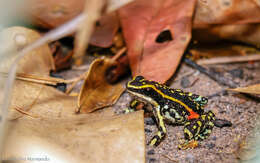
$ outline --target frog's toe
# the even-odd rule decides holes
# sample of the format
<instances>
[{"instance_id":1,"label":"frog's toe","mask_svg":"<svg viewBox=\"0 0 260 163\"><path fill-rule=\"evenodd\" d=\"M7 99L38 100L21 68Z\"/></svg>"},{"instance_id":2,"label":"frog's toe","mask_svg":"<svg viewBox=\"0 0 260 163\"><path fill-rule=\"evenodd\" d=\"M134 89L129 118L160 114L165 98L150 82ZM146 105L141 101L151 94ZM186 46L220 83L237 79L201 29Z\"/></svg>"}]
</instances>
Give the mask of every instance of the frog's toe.
<instances>
[{"instance_id":1,"label":"frog's toe","mask_svg":"<svg viewBox=\"0 0 260 163\"><path fill-rule=\"evenodd\" d=\"M182 144L178 145L178 148L183 150L188 149L193 149L197 147L198 147L199 144L197 140L191 140L188 142L186 142Z\"/></svg>"},{"instance_id":2,"label":"frog's toe","mask_svg":"<svg viewBox=\"0 0 260 163\"><path fill-rule=\"evenodd\" d=\"M156 135L150 140L149 145L150 146L155 146L155 147L159 145L160 144L160 140L159 136Z\"/></svg>"}]
</instances>

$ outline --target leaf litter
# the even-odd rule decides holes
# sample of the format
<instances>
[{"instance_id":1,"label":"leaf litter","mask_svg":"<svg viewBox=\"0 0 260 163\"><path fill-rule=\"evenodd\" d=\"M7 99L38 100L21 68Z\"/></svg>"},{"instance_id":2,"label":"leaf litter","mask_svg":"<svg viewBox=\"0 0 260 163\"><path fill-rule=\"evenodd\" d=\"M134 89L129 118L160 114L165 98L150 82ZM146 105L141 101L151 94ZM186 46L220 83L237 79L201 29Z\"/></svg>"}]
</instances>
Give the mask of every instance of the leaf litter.
<instances>
[{"instance_id":1,"label":"leaf litter","mask_svg":"<svg viewBox=\"0 0 260 163\"><path fill-rule=\"evenodd\" d=\"M47 152L45 154L50 159L56 160L58 156L63 155L67 153L72 157L67 160L73 160L77 162L102 162L106 160L113 162L117 160L136 160L144 162L144 146L143 111L129 115L115 116L113 112L109 109L104 110L91 114L74 114L77 107L77 98L66 95L49 86L30 82L17 80L14 85L12 102L10 107L9 120L9 124L8 137L4 152L4 155L7 160L14 156L18 158L26 156L33 156L33 152L39 154L50 148L54 147L54 150L57 155L53 155ZM32 51L28 54L19 62L18 73L32 73L40 76L49 75L49 71L54 68L50 50L46 44L44 46ZM29 44L41 36L36 32L22 27L14 27L3 31L10 35L9 39L13 41L13 33L17 33L22 34L27 39ZM24 113L18 112L12 108L19 107ZM8 66L7 62L1 70ZM35 116L28 116L25 112L30 114ZM14 147L12 142L15 142L16 146ZM38 151L33 151L36 147ZM130 151L127 149L134 149ZM100 157L101 153L103 157Z\"/></svg>"},{"instance_id":2,"label":"leaf litter","mask_svg":"<svg viewBox=\"0 0 260 163\"><path fill-rule=\"evenodd\" d=\"M240 99L235 98L237 97L232 97L224 95L218 98L217 98L213 101L211 101L209 108L218 113L218 115L225 116L229 118L234 117L233 122L239 121L235 124L239 127L233 128L232 129L232 133L228 132L228 128L227 130L221 130L216 131L215 135L216 139L215 138L211 140L211 144L206 144L209 142L204 142L204 147L202 143L201 149L189 151L189 155L185 156L182 151L176 151L173 148L175 145L170 142L166 142L166 145L164 144L160 146L156 149L156 159L151 158L147 157L149 162L156 161L166 161L165 158L177 158L177 160L188 161L201 160L199 159L211 160L219 156L220 160L224 158L230 159L230 160L234 159L234 145L237 140L242 140L242 137L246 136L244 130L249 130L247 129L252 128L253 125L251 125L246 117L248 117L248 115L252 115L251 116L251 121L255 121L255 117L253 113L251 114L251 112L256 112L255 107L251 107L247 109L251 111L247 113L245 110L241 111L241 108L247 107L246 106L231 108L228 103L237 104ZM83 114L77 115L73 112L78 108L74 106L76 106L77 100L76 98L65 95L58 91L54 89L47 86L43 86L44 89L39 91L41 92L37 96L33 95L35 97L30 97L36 99L30 103L30 105L24 107L30 108L28 111L23 113L21 119L19 116L19 121L26 119L32 120L33 116L28 116L29 114L32 115L38 115L34 117L34 119L38 120L42 120L47 119L53 116L54 119L59 123L58 127L53 130L55 130L61 131L61 132L63 136L64 130L69 130L72 128L66 129L68 128L64 129L63 123L71 127L75 127L73 123L69 121L71 120L76 123L80 121L79 124L84 123L93 122L93 124L100 122L104 122L102 118L106 119L106 112L108 115L108 119L112 117L113 117L113 111L109 110L108 108L105 112L105 110L98 110L98 111L91 114ZM169 2L166 0L164 1L165 5L162 3L151 7L157 8L152 12L155 16L151 18L152 17L150 17L148 22L151 22L147 24L143 23L150 28L143 28L146 30L143 30L142 26L140 29L135 26L135 30L142 30L140 33L140 31L135 32L137 33L139 32L139 38L137 35L136 39L132 40L134 42L136 41L138 46L134 44L133 48L128 46L132 44L130 44L126 41L126 42L128 49L128 56L130 60L130 64L132 71L133 75L138 74L134 72L137 71L143 74L148 73L145 71L142 72L143 68L132 68L133 62L133 60L131 64L131 58L129 52L131 52L131 50L136 50L135 48L137 47L137 54L141 54L142 55L137 55L137 58L132 57L132 60L135 59L142 61L140 67L144 65L147 65L145 64L150 58L154 58L151 56L145 56L146 52L153 52L157 50L155 47L153 50L154 42L155 42L159 44L170 44L176 37L176 31L175 27L174 30L170 29L166 30L161 30L165 28L160 28L156 29L158 27L164 26L168 23L163 23L161 24L156 21L157 19L159 20L165 17L160 17L160 14L163 15L162 13L167 12L166 10L161 12L159 11L161 10L156 7L161 6L167 6L171 6L171 4L166 2ZM189 90L189 89L193 92L200 92L204 93L204 95L215 93L215 91L220 88L216 84L211 81L200 80L194 84L195 85L190 88L186 88ZM75 142L72 148L71 146L66 144L65 147L69 146L69 149L73 149L72 151L65 149L67 150L60 149L59 145L57 147L58 150L63 150L64 153L74 154L78 156L78 153L74 153L72 152L77 151L76 147L80 146L80 143L84 144L84 142L78 141L81 143ZM170 73L167 71L166 75L161 78L157 77L151 79L164 82L170 78L168 77L171 77L175 70L175 68L174 68L170 70ZM232 1L225 1L225 3L211 6L210 4L210 7L218 7L219 5L227 8L221 8L222 11L227 11L228 7L232 8L233 3L227 3ZM229 19L228 18L225 12L224 16L222 15L224 19L220 18L219 20L218 15L219 14L211 14L217 18L214 19L210 19L212 20L216 20L218 21L213 21L213 25L215 22L222 23ZM206 11L208 11L202 8L208 6L204 3L208 1L198 1L199 4L197 8L197 13L202 13L200 12ZM233 8L230 13L238 13L237 15L241 14L241 11L252 4L251 2L247 1L244 2L245 6L246 7L241 10L238 8ZM172 137L175 136L176 131L171 130L171 127L169 133L171 134L167 135L172 139L170 140L174 139L174 143L176 143L176 139L177 141L181 134L180 133L178 129L177 131L177 137L175 138ZM256 22L260 20L253 18L255 17L250 17L247 21L243 14L238 21L234 23L241 22ZM184 43L186 44L181 48L180 53L178 53L175 65L178 65L179 63L180 58L186 47L188 43ZM249 37L244 39L238 38L236 39L241 41L250 43L257 44L257 39L251 40L252 38ZM57 101L51 100L52 98L49 98L50 94L44 91L51 92L54 94L50 96L53 97L60 97L61 103L57 103ZM54 123L51 119L50 122L45 121L47 126L46 128L50 129L51 132ZM153 68L156 64L154 63L160 63L158 62L166 58L164 57L163 59L159 58L157 62L150 62L153 64L145 66L144 67L144 69L148 68L152 65ZM207 16L203 15L201 16L205 16L206 19L200 19L204 21L206 21L202 23L205 27L212 23L211 21L207 22ZM51 104L47 105L46 105L38 104L39 101L44 101L46 100ZM64 139L59 140L55 137L54 139L56 141L62 146L65 141L62 140ZM161 155L159 154L163 152L167 151L165 152L170 151L172 152L168 153L164 159L159 157L166 155L165 154ZM226 146L223 146L223 142L224 142L223 138L227 140L234 140L227 143ZM232 35L234 31L230 30L229 30L230 34L229 35L228 33L226 38L232 38ZM217 148L217 156L212 156L215 154L214 151L210 151L213 147ZM227 27L228 29L234 29L242 27L239 25L235 26L231 28L227 26L223 27L223 28ZM45 129L39 128L39 133L41 133L40 135L44 135ZM222 112L215 108L215 107L219 107L224 108L223 111L225 111L224 114ZM257 64L252 64L255 66L247 66L249 71L253 67L257 67ZM82 157L78 157L79 159L84 158L85 153L80 151L80 153ZM147 4L143 3L143 8L145 8L145 6L153 5L151 1L151 4ZM154 24L158 23L160 25L154 27L157 27L156 28L152 28L154 22ZM143 19L141 17L141 23L135 23L135 25L143 24L142 23ZM134 29L132 35L129 35L129 38L131 38L135 34ZM162 74L151 72L156 76L158 76ZM147 13L151 12L148 10L143 10L144 16L147 11L149 12ZM124 27L123 29L125 40L129 39L125 36L125 34ZM74 26L71 31L70 31L66 33L71 33L74 29L75 31L75 26ZM176 87L181 87L181 86L174 83L175 88ZM56 136L54 131L53 131L51 137ZM213 28L208 29L212 29L213 33L217 31L215 30L214 29L214 25ZM40 110L35 107L40 107L40 105L43 106ZM80 119L78 119L79 117L83 117L82 123ZM195 23L193 24L196 24L197 19L195 14ZM250 13L253 12L258 12L255 10L251 10ZM252 103L251 101L247 101L244 105L248 103ZM148 38L153 38L147 41L144 40ZM227 108L233 110L229 112L226 108ZM237 111L238 109L240 114L236 115ZM53 109L54 108L63 108L57 110ZM25 126L30 123L24 122ZM250 76L246 76L245 79L250 78ZM19 106L20 110L25 108ZM133 4L129 4L128 7L136 3L134 2ZM190 16L188 22L191 23ZM245 30L244 32L250 28L244 28ZM190 77L190 78L194 77L193 73ZM148 137L152 135L148 133L147 133ZM93 155L88 155L88 159L89 158ZM188 26L188 29L191 30L191 27ZM138 41L142 40L140 45ZM206 149L208 148L210 149L206 151L203 149ZM209 11L215 11L213 8L212 10L208 10ZM125 26L128 28L130 28L130 24L129 26ZM196 75L195 79L199 79ZM98 121L95 117L99 117ZM105 125L108 121L104 121ZM32 131L28 130L28 134ZM22 135L19 131L18 135ZM258 5L258 2L253 5ZM164 39L163 41L162 38L166 39L166 43ZM66 105L61 104L66 102ZM221 31L219 31L219 36L221 33ZM195 86L197 89L193 90ZM141 115L144 113L137 113ZM154 130L152 127L150 131ZM171 11L169 15L173 14L172 13ZM105 159L110 160L108 157ZM186 7L189 5L183 5ZM127 6L126 6L122 8L127 8ZM148 17L151 16L148 13ZM52 102L56 103L52 105ZM225 105L221 104L225 102ZM37 130L38 128L34 129L32 130ZM146 128L146 131L150 130ZM59 135L58 131L56 135ZM232 135L234 132L236 135ZM40 139L42 139L41 136L39 136ZM50 142L53 141L53 139L51 139ZM47 145L49 143L45 141ZM56 145L54 141L53 145ZM96 144L92 145L96 147ZM148 47L147 50L144 48ZM202 76L199 74L200 77L204 77ZM37 136L36 140L37 139L38 139L38 134ZM184 2L179 2L180 4ZM203 3L202 7L200 5ZM177 13L181 12L180 10L179 12L175 12ZM139 46L144 46L140 48ZM143 59L146 57L145 61ZM21 83L25 81L20 81ZM51 108L51 109L45 109L47 108ZM224 132L224 134L219 132ZM21 136L23 140L24 137ZM209 2L212 3L216 3L214 2ZM197 27L195 26L195 28L199 28ZM46 103L44 102L42 103L44 104ZM242 115L241 117L241 113L242 111ZM23 125L21 122L21 126ZM16 130L14 130L15 134ZM26 134L26 130L24 134ZM105 160L99 159L103 161ZM153 31L150 33L148 32ZM161 50L160 48L157 49ZM250 82L249 84L246 85L250 85ZM204 90L205 92L201 91ZM55 106L58 105L59 107ZM23 129L23 127L20 127L21 128ZM147 21L147 19L144 20ZM187 34L190 35L190 33ZM214 88L214 90L211 89ZM26 112L27 116L25 114ZM113 128L112 131L114 131ZM126 149L128 149L127 146ZM167 160L168 161L172 159ZM125 11L120 11L123 12ZM129 17L124 17L127 18ZM235 21L234 17L233 18ZM154 33L152 32L155 31ZM189 38L188 41L189 43ZM25 82L26 83L29 81ZM73 105L74 107L71 106ZM213 106L210 105L215 105ZM257 105L252 105L255 106ZM42 114L41 112L42 109ZM244 115L245 117L242 116ZM90 145L91 147L91 142ZM197 154L200 153L199 155ZM18 127L19 128L19 124Z\"/></svg>"}]
</instances>

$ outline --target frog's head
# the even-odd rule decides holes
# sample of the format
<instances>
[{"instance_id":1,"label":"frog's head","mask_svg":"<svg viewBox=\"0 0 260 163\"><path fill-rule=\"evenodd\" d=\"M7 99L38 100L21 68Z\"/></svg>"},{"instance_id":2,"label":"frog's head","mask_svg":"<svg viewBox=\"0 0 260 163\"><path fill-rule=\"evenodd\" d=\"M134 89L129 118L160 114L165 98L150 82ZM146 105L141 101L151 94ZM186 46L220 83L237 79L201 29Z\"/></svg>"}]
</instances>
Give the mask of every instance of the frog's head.
<instances>
[{"instance_id":1,"label":"frog's head","mask_svg":"<svg viewBox=\"0 0 260 163\"><path fill-rule=\"evenodd\" d=\"M156 82L151 81L147 80L142 76L137 76L133 78L134 79L130 81L126 84L126 88L127 90L130 94L142 99L150 102L155 101L157 101L158 95L158 94L155 89L156 89L155 84Z\"/></svg>"},{"instance_id":2,"label":"frog's head","mask_svg":"<svg viewBox=\"0 0 260 163\"><path fill-rule=\"evenodd\" d=\"M134 80L129 81L126 85L126 89L129 91L138 93L142 93L145 89L145 85L146 87L148 83L147 82L143 76L137 76L132 79Z\"/></svg>"},{"instance_id":3,"label":"frog's head","mask_svg":"<svg viewBox=\"0 0 260 163\"><path fill-rule=\"evenodd\" d=\"M197 103L201 106L205 106L208 102L208 99L205 97L199 96L195 99L193 100L197 102L199 102Z\"/></svg>"}]
</instances>

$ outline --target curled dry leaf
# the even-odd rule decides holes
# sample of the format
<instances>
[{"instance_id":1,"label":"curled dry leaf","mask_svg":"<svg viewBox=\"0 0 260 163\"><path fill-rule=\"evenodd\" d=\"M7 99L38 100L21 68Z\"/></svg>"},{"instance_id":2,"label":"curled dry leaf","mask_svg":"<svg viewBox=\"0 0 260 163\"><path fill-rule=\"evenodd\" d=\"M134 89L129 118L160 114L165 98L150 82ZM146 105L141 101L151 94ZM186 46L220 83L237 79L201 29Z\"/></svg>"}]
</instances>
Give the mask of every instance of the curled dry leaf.
<instances>
[{"instance_id":1,"label":"curled dry leaf","mask_svg":"<svg viewBox=\"0 0 260 163\"><path fill-rule=\"evenodd\" d=\"M233 89L227 89L229 90L237 92L245 93L256 94L260 94L260 84L255 84L257 85L253 85L245 87L241 87Z\"/></svg>"},{"instance_id":2,"label":"curled dry leaf","mask_svg":"<svg viewBox=\"0 0 260 163\"><path fill-rule=\"evenodd\" d=\"M196 0L191 0L187 1L177 0L174 1L170 0L159 1L155 0L139 0L129 4L119 10L119 14L125 40L127 45L129 62L133 76L140 74L151 80L162 82L167 81L174 73L185 49L188 44L191 37L191 29L192 17Z\"/></svg>"},{"instance_id":3,"label":"curled dry leaf","mask_svg":"<svg viewBox=\"0 0 260 163\"><path fill-rule=\"evenodd\" d=\"M100 59L96 59L91 65L86 78L80 92L80 94L78 97L78 106L79 110L76 111L78 111L88 113L104 107L107 106L114 104L120 96L124 90L123 85L119 83L111 85L106 79L107 71L114 63L112 60L106 58L102 58Z\"/></svg>"}]
</instances>

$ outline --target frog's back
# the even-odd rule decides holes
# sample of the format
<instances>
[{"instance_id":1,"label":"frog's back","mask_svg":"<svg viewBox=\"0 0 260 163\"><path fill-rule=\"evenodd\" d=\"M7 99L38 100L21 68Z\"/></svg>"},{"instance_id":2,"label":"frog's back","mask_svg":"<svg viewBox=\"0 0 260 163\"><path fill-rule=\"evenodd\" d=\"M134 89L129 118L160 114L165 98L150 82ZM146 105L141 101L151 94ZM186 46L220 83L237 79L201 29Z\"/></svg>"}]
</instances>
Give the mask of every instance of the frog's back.
<instances>
[{"instance_id":1,"label":"frog's back","mask_svg":"<svg viewBox=\"0 0 260 163\"><path fill-rule=\"evenodd\" d=\"M174 103L178 103L183 106L183 107L187 109L188 108L194 111L195 112L200 114L204 112L204 111L200 105L192 99L189 95L190 94L189 92L185 92L179 89L174 89L161 84L156 82L151 82L151 84L155 86L157 91L166 99L170 100L168 101L173 101Z\"/></svg>"}]
</instances>

